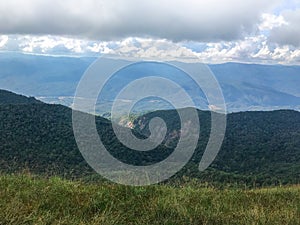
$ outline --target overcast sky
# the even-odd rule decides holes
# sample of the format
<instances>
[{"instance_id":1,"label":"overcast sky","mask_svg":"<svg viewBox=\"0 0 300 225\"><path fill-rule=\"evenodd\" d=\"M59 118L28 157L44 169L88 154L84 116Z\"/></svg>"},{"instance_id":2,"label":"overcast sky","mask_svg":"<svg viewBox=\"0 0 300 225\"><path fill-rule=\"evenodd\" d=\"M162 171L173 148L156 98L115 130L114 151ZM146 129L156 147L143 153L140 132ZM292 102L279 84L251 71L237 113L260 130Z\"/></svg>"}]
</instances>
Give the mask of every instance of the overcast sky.
<instances>
[{"instance_id":1,"label":"overcast sky","mask_svg":"<svg viewBox=\"0 0 300 225\"><path fill-rule=\"evenodd\" d=\"M205 62L216 63L231 61L266 63L300 64L300 0L176 0L154 0L150 1L136 0L28 0L13 0L7 1L1 0L0 5L0 51L18 51L35 54L72 55L94 55L118 51L138 53L142 56L162 57L176 54L179 58L185 54L182 49L191 51Z\"/></svg>"}]
</instances>

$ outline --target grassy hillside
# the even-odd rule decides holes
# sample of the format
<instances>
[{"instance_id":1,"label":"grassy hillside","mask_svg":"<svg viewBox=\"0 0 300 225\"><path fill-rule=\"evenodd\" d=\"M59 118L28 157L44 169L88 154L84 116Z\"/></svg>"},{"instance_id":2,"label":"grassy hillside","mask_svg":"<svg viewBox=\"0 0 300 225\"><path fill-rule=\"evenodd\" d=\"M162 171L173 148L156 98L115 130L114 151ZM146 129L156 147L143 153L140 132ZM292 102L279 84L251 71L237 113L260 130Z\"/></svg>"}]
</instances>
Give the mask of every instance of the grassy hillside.
<instances>
[{"instance_id":1,"label":"grassy hillside","mask_svg":"<svg viewBox=\"0 0 300 225\"><path fill-rule=\"evenodd\" d=\"M226 224L230 225L237 224L266 224L275 225L288 224L295 225L300 224L300 186L251 190L231 189L220 190L207 187L198 187L192 184L187 184L182 187L160 186L138 187L132 187L104 184L90 185L79 182L73 182L54 177L50 179L39 178L28 175L16 175L12 176L2 175L0 179L0 224L68 224L72 225L83 224L165 224Z\"/></svg>"}]
</instances>

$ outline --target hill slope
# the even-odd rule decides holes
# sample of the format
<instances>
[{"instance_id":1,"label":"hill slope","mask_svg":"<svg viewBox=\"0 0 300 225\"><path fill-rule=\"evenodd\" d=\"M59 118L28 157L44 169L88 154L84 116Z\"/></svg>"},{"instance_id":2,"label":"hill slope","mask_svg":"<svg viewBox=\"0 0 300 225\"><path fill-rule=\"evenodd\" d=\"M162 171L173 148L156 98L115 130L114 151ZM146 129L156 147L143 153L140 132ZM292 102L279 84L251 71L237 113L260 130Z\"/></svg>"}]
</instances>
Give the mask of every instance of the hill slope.
<instances>
[{"instance_id":1,"label":"hill slope","mask_svg":"<svg viewBox=\"0 0 300 225\"><path fill-rule=\"evenodd\" d=\"M199 173L197 166L207 143L210 126L210 112L199 111L201 127L201 136L194 156L189 164L178 174L173 178L176 179L185 176L198 178L203 181L227 183L267 184L290 183L300 183L300 112L284 110L271 112L250 112L230 114L228 118L228 124L226 136L221 151L207 172ZM78 150L73 134L71 117L72 113L71 109L60 105L36 104L0 104L0 170L6 172L14 172L28 169L34 173L53 174L70 177L83 177L90 174L94 174L93 170L88 166ZM138 152L127 148L120 143L115 136L110 121L96 116L96 123L100 137L107 148L113 156L126 163L137 165L148 165L160 161L168 156L173 150L172 146L176 143L176 139L167 139L165 143L154 150L147 152ZM165 119L170 132L177 132L180 128L177 122L176 111L159 111L148 114L137 120L146 127L142 130L137 126L134 132L142 138L147 135L147 121L155 115Z\"/></svg>"},{"instance_id":2,"label":"hill slope","mask_svg":"<svg viewBox=\"0 0 300 225\"><path fill-rule=\"evenodd\" d=\"M229 114L227 118L227 129L222 147L216 159L210 167L212 174L206 171L208 178L223 180L231 179L233 174L237 176L237 180L246 180L251 177L260 183L269 182L271 183L276 181L296 183L300 182L300 113L295 111L284 110L269 112L245 112ZM177 142L178 136L173 134L179 134L181 129L177 112L173 110L158 111L147 114L135 120L135 129L147 136L149 133L148 127L150 119L156 117L163 118L168 127L168 133L165 140L166 146ZM198 111L201 126L198 147L192 161L197 165L188 169L189 174L193 174L197 177L204 177L197 171L197 167L208 140L210 128L210 113L206 111ZM214 170L226 172L223 174L214 174Z\"/></svg>"},{"instance_id":3,"label":"hill slope","mask_svg":"<svg viewBox=\"0 0 300 225\"><path fill-rule=\"evenodd\" d=\"M0 90L0 103L1 105L8 104L32 104L43 103L39 101L32 97L28 98L28 97L22 95L18 95L9 91L4 90Z\"/></svg>"},{"instance_id":4,"label":"hill slope","mask_svg":"<svg viewBox=\"0 0 300 225\"><path fill-rule=\"evenodd\" d=\"M6 100L0 104L0 143L0 170L12 172L28 169L36 173L56 174L70 177L82 177L88 174L94 174L93 170L86 163L77 147L74 136L72 126L72 110L62 105L51 105L43 103L39 104L25 104L30 100L25 98L20 104L5 104ZM104 144L113 156L117 157L125 162L130 162L138 164L148 163L154 160L158 160L169 152L164 150L164 154L159 155L158 152L166 148L162 147L150 153L144 152L135 154L135 151L128 149L117 140L114 134L112 127L111 122L101 117L96 117L96 123L99 134ZM15 98L19 97L16 94Z\"/></svg>"}]
</instances>

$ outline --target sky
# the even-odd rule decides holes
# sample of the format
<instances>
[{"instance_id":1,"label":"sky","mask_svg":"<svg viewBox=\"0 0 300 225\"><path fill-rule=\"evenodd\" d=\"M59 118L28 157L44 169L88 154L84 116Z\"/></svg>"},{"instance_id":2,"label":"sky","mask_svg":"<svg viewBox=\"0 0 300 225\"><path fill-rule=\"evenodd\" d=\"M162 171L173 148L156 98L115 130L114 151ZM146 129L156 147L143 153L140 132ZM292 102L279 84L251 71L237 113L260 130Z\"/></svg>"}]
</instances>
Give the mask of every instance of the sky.
<instances>
[{"instance_id":1,"label":"sky","mask_svg":"<svg viewBox=\"0 0 300 225\"><path fill-rule=\"evenodd\" d=\"M166 58L171 57L184 58L191 54L195 55L198 59L206 63L238 62L272 64L291 64L300 65L300 0L175 0L154 0L150 1L140 0L28 0L12 0L8 1L0 0L0 52L13 51L34 54L80 56L96 56L104 54L122 54L148 58Z\"/></svg>"}]
</instances>

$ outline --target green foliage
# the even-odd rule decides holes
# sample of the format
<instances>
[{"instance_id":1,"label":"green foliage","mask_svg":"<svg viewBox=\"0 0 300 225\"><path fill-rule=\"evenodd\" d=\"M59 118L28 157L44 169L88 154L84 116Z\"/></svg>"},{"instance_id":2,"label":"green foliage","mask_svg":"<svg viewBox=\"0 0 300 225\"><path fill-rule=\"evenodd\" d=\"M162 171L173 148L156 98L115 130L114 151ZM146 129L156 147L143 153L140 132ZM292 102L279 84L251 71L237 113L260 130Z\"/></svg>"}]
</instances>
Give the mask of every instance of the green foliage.
<instances>
[{"instance_id":1,"label":"green foliage","mask_svg":"<svg viewBox=\"0 0 300 225\"><path fill-rule=\"evenodd\" d=\"M295 111L287 110L279 110L270 112L245 112L229 114L227 118L227 129L222 147L216 159L207 171L199 173L197 166L201 158L207 144L210 130L210 112L204 111L198 111L200 123L200 136L197 149L191 161L177 177L185 174L192 177L196 177L204 181L235 184L262 185L273 185L293 183L300 183L300 113ZM169 110L165 111L158 111L147 114L139 118L134 122L137 130L147 136L149 135L148 125L151 118L158 117L163 118L168 127L168 134L165 143L173 142L176 144L178 137L173 138L170 134L177 133L181 129L178 115L175 110Z\"/></svg>"},{"instance_id":2,"label":"green foliage","mask_svg":"<svg viewBox=\"0 0 300 225\"><path fill-rule=\"evenodd\" d=\"M300 112L286 110L270 112L248 112L229 114L227 131L223 146L216 159L207 171L200 173L197 167L207 143L210 130L210 112L199 111L199 115L201 127L201 133L197 149L190 162L177 174L168 183L175 183L186 177L192 179L196 178L201 182L207 182L219 186L260 186L284 184L295 184L300 183ZM84 160L77 147L73 133L71 120L72 112L69 108L59 105L50 105L42 103L31 102L27 97L21 97L27 99L23 103L16 101L4 101L0 106L0 171L8 173L12 173L27 170L37 174L43 174L47 176L57 175L67 178L83 178L92 181L100 179ZM164 144L149 152L139 152L128 149L119 142L115 136L110 121L100 117L96 117L96 123L99 135L107 148L113 156L124 162L136 165L147 165L158 162L167 157L173 151L172 147L176 145L178 138L175 134L180 130L177 111L171 110L150 113L136 119L134 133L142 139L149 135L147 131L147 124L152 117L162 117L168 125L168 134ZM9 99L20 98L11 93Z\"/></svg>"},{"instance_id":3,"label":"green foliage","mask_svg":"<svg viewBox=\"0 0 300 225\"><path fill-rule=\"evenodd\" d=\"M0 90L0 105L7 104L31 104L36 103L36 104L41 103L43 103L39 101L32 97L29 97L29 98L25 96L19 95L16 94L5 90Z\"/></svg>"},{"instance_id":4,"label":"green foliage","mask_svg":"<svg viewBox=\"0 0 300 225\"><path fill-rule=\"evenodd\" d=\"M0 155L0 167L2 171L9 172L23 171L25 168L35 173L42 173L48 175L58 175L70 178L76 178L94 174L93 170L86 163L77 147L72 128L72 113L71 109L60 105L38 104L4 104L0 106ZM138 152L128 149L119 142L115 136L110 121L100 117L96 117L96 123L99 134L103 142L112 155L125 162L129 162L137 164L148 164L154 161L160 161L162 157L167 156L171 150L162 147L150 153L144 152ZM142 138L142 135L137 134ZM158 153L163 152L163 154Z\"/></svg>"}]
</instances>

